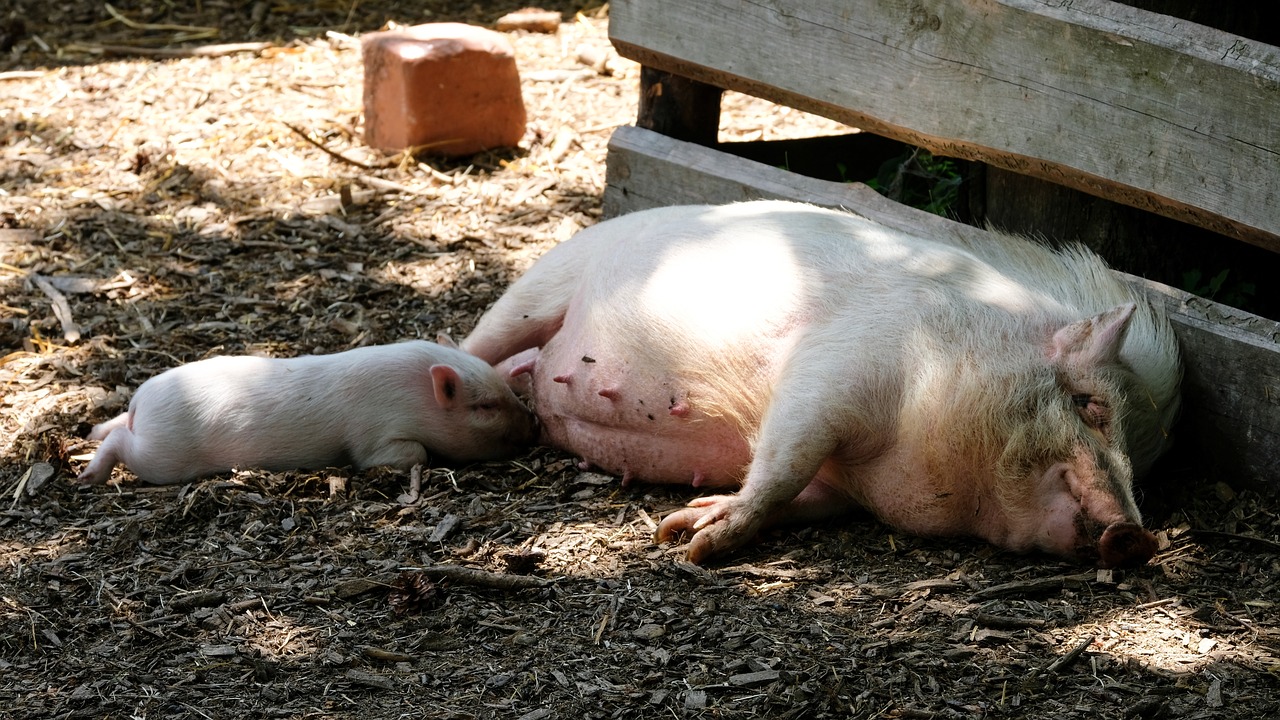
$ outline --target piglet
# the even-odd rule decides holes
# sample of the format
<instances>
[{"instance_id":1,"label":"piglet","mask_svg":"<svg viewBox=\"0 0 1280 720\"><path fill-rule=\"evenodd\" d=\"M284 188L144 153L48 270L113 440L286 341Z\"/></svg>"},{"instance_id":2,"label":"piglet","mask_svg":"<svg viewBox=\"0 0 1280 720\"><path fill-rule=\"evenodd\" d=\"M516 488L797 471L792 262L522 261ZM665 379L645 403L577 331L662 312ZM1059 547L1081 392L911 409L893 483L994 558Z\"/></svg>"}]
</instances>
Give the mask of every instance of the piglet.
<instances>
[{"instance_id":1,"label":"piglet","mask_svg":"<svg viewBox=\"0 0 1280 720\"><path fill-rule=\"evenodd\" d=\"M443 344L420 341L365 347L329 355L277 359L246 356L216 357L170 369L142 384L126 412L93 428L88 438L103 442L78 479L83 484L103 484L121 461L142 481L155 484L175 484L237 468L253 467L274 470L350 465L360 469L383 465L407 468L425 461L429 454L460 463L513 456L536 439L536 421L492 367L441 338Z\"/></svg>"}]
</instances>

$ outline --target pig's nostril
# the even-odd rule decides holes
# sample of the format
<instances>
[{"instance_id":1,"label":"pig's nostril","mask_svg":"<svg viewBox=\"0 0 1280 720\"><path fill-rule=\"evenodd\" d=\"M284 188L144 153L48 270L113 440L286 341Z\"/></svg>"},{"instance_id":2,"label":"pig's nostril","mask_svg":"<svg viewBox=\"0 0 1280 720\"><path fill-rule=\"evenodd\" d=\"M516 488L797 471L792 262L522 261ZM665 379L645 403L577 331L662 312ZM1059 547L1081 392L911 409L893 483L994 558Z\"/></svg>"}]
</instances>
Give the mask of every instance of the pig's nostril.
<instances>
[{"instance_id":1,"label":"pig's nostril","mask_svg":"<svg viewBox=\"0 0 1280 720\"><path fill-rule=\"evenodd\" d=\"M1132 523L1117 523L1108 527L1102 535L1098 543L1099 565L1104 568L1129 568L1144 565L1153 557L1158 547L1158 543L1154 535L1139 525Z\"/></svg>"}]
</instances>

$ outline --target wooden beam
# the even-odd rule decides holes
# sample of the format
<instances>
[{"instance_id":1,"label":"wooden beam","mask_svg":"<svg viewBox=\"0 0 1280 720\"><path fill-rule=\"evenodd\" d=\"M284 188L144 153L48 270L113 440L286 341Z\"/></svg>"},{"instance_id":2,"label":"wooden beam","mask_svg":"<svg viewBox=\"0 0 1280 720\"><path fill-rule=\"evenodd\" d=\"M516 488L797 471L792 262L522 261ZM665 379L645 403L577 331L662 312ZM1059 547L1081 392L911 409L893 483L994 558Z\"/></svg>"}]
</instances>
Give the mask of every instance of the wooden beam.
<instances>
[{"instance_id":1,"label":"wooden beam","mask_svg":"<svg viewBox=\"0 0 1280 720\"><path fill-rule=\"evenodd\" d=\"M1232 483L1277 486L1280 474L1280 324L1161 284L1125 276L1166 308L1182 346L1185 369L1182 418L1174 430L1180 458L1192 457L1205 473ZM616 130L609 145L604 205L606 217L656 206L696 203L722 203L761 198L787 199L847 210L890 227L943 240L981 236L985 231L892 202L860 183L837 183L798 176L786 171L631 126Z\"/></svg>"},{"instance_id":2,"label":"wooden beam","mask_svg":"<svg viewBox=\"0 0 1280 720\"><path fill-rule=\"evenodd\" d=\"M742 91L927 148L936 154L979 160L1165 215L1280 252L1280 49L1192 23L1102 0L916 0L910 3L867 0L792 0L786 3L745 3L740 0L615 0L610 7L610 36L619 53L647 65L718 87Z\"/></svg>"}]
</instances>

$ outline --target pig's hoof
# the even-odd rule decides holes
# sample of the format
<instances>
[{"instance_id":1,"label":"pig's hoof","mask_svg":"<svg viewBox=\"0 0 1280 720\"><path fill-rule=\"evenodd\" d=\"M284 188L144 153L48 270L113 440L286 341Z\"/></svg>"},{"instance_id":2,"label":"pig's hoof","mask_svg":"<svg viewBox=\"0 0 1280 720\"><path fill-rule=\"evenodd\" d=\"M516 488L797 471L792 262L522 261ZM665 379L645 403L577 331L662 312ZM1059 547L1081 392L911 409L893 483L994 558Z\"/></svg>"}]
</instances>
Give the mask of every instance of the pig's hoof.
<instances>
[{"instance_id":1,"label":"pig's hoof","mask_svg":"<svg viewBox=\"0 0 1280 720\"><path fill-rule=\"evenodd\" d=\"M691 535L694 531L693 527L696 522L704 513L700 510L692 508L687 508L673 513L662 520L655 533L655 541L659 543L671 542Z\"/></svg>"},{"instance_id":2,"label":"pig's hoof","mask_svg":"<svg viewBox=\"0 0 1280 720\"><path fill-rule=\"evenodd\" d=\"M100 485L105 484L107 478L100 477L96 474L82 473L77 476L76 481L80 485L85 486Z\"/></svg>"},{"instance_id":3,"label":"pig's hoof","mask_svg":"<svg viewBox=\"0 0 1280 720\"><path fill-rule=\"evenodd\" d=\"M658 528L655 539L659 542L667 542L692 536L686 555L689 562L700 564L708 557L715 554L716 550L713 543L708 542L712 533L712 528L696 529L700 522L707 514L708 508L687 508L676 512L663 519Z\"/></svg>"},{"instance_id":4,"label":"pig's hoof","mask_svg":"<svg viewBox=\"0 0 1280 720\"><path fill-rule=\"evenodd\" d=\"M674 513L663 519L658 528L656 538L658 542L665 542L692 534L687 553L688 560L695 564L701 564L709 558L726 553L743 545L754 535L754 528L744 528L733 512L732 496L714 496L696 500L688 507Z\"/></svg>"},{"instance_id":5,"label":"pig's hoof","mask_svg":"<svg viewBox=\"0 0 1280 720\"><path fill-rule=\"evenodd\" d=\"M696 534L705 527L728 517L732 496L707 496L693 499L687 507L672 514L663 519L656 533L656 542L667 542L683 536Z\"/></svg>"}]
</instances>

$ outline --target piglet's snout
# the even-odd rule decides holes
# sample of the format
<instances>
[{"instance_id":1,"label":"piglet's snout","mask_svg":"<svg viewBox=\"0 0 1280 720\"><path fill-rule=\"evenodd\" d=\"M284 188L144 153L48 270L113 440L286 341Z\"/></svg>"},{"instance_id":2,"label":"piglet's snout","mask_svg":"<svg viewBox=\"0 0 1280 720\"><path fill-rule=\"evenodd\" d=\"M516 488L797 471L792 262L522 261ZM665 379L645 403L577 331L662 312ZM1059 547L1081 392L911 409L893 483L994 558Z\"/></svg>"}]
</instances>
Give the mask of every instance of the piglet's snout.
<instances>
[{"instance_id":1,"label":"piglet's snout","mask_svg":"<svg viewBox=\"0 0 1280 720\"><path fill-rule=\"evenodd\" d=\"M1113 524L1107 527L1098 541L1097 550L1098 565L1103 568L1132 568L1144 565L1153 557L1158 547L1158 541L1152 533L1135 523L1123 522Z\"/></svg>"}]
</instances>

